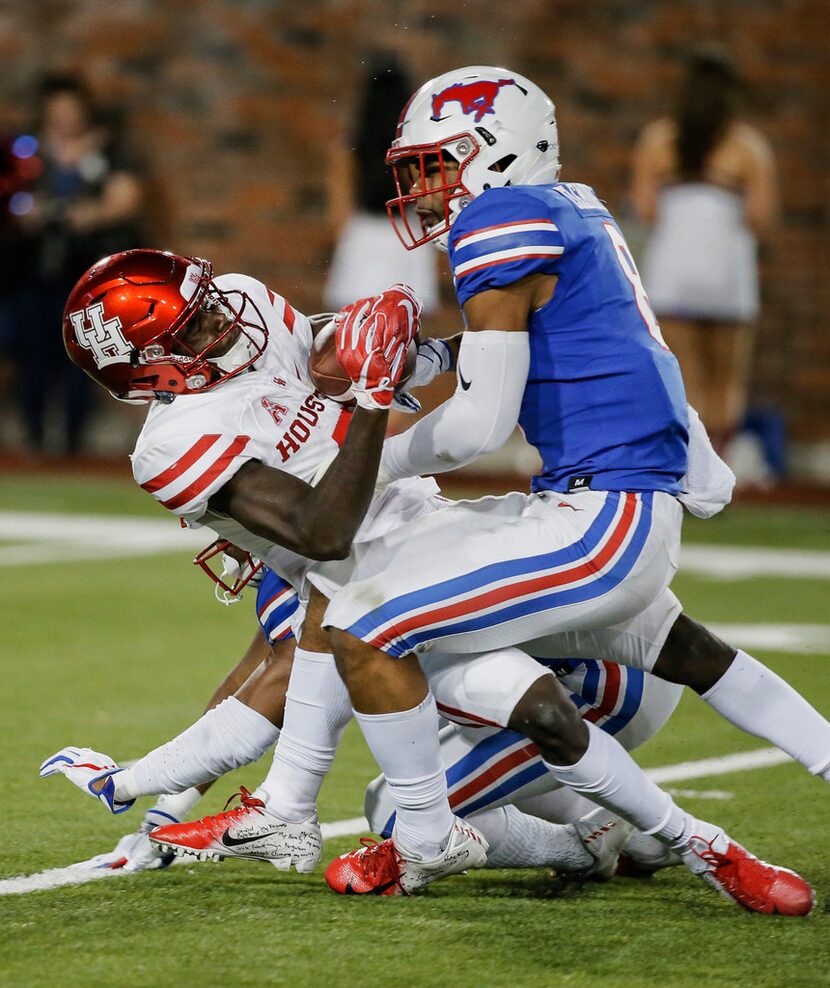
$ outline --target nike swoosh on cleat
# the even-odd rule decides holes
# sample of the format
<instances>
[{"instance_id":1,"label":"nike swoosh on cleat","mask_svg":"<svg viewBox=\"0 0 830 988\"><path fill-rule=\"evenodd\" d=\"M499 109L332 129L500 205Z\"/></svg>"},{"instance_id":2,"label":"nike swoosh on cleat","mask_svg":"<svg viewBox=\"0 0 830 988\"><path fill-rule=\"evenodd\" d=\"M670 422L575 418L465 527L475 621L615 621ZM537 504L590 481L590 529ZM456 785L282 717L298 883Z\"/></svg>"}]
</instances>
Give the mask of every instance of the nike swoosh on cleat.
<instances>
[{"instance_id":1,"label":"nike swoosh on cleat","mask_svg":"<svg viewBox=\"0 0 830 988\"><path fill-rule=\"evenodd\" d=\"M344 895L361 895L368 894L381 895L396 884L396 880L393 880L386 883L373 889L369 892L358 892L353 889L351 880L349 880L344 890Z\"/></svg>"},{"instance_id":2,"label":"nike swoosh on cleat","mask_svg":"<svg viewBox=\"0 0 830 988\"><path fill-rule=\"evenodd\" d=\"M225 831L220 839L222 844L228 847L233 847L243 845L269 837L277 835L278 831L276 831L247 838L235 838L230 835L228 831Z\"/></svg>"}]
</instances>

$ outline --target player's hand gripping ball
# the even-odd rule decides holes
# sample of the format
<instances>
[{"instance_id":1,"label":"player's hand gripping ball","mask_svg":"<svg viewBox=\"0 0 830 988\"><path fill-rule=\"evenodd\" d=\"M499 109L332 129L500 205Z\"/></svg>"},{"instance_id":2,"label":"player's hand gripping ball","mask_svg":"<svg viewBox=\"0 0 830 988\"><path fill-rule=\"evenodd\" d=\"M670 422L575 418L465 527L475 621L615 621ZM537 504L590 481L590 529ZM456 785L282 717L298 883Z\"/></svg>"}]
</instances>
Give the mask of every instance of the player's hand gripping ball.
<instances>
[{"instance_id":1,"label":"player's hand gripping ball","mask_svg":"<svg viewBox=\"0 0 830 988\"><path fill-rule=\"evenodd\" d=\"M350 403L357 398L360 403L372 408L388 408L395 391L403 388L414 370L417 356L420 302L407 286L397 285L376 296L361 299L341 310L316 336L308 362L309 374L314 385L321 393L343 403Z\"/></svg>"}]
</instances>

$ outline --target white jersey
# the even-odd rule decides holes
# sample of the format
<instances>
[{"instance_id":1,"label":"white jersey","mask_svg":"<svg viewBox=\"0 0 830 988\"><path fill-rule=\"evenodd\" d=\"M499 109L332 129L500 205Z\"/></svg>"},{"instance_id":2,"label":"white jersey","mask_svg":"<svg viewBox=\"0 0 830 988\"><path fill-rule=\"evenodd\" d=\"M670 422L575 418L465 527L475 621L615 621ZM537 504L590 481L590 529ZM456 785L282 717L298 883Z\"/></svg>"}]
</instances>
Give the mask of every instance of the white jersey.
<instances>
[{"instance_id":1,"label":"white jersey","mask_svg":"<svg viewBox=\"0 0 830 988\"><path fill-rule=\"evenodd\" d=\"M251 552L301 591L309 566L325 567L254 534L233 519L210 510L209 501L248 460L255 460L312 484L337 453L346 435L352 413L315 391L307 377L306 364L312 340L310 322L260 282L242 275L226 275L215 280L224 292L244 292L264 317L270 333L267 350L252 369L204 393L178 396L171 404L153 403L131 458L135 481L190 527L209 526L220 536ZM396 483L374 498L356 535L355 543L367 542L435 509L434 495L439 491L434 481L414 478ZM344 563L335 561L334 567L341 575Z\"/></svg>"}]
</instances>

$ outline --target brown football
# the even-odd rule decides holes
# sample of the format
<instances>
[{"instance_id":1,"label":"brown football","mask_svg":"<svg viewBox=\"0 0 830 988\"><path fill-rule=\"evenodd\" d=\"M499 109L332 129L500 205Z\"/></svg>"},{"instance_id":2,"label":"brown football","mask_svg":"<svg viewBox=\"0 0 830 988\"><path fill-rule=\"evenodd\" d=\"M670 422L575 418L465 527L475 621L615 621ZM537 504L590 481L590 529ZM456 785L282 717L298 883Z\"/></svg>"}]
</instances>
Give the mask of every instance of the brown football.
<instances>
[{"instance_id":1,"label":"brown football","mask_svg":"<svg viewBox=\"0 0 830 988\"><path fill-rule=\"evenodd\" d=\"M316 337L308 359L308 371L315 388L323 394L336 400L347 402L351 400L347 394L351 386L351 380L343 370L337 358L336 345L334 334L327 332L327 326ZM407 354L405 369L397 388L403 387L414 371L417 355L417 339L411 342Z\"/></svg>"}]
</instances>

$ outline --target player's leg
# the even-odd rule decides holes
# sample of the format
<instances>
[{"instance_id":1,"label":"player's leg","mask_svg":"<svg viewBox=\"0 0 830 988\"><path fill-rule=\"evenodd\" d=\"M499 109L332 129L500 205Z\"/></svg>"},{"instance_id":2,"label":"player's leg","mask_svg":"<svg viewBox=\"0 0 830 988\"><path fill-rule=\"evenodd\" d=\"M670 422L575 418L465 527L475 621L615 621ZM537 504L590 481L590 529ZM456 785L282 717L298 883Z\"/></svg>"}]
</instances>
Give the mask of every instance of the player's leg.
<instances>
[{"instance_id":1,"label":"player's leg","mask_svg":"<svg viewBox=\"0 0 830 988\"><path fill-rule=\"evenodd\" d=\"M688 401L697 411L709 430L709 414L715 411L710 405L710 395L707 354L704 348L706 326L698 321L682 319L669 316L660 316L659 320L662 333L667 343L679 362Z\"/></svg>"},{"instance_id":2,"label":"player's leg","mask_svg":"<svg viewBox=\"0 0 830 988\"><path fill-rule=\"evenodd\" d=\"M731 723L750 734L769 741L789 754L812 772L830 783L830 724L796 691L779 676L743 650L737 650L723 642L702 625L682 613L674 623L653 667L654 674L670 681L691 687L715 710Z\"/></svg>"},{"instance_id":3,"label":"player's leg","mask_svg":"<svg viewBox=\"0 0 830 988\"><path fill-rule=\"evenodd\" d=\"M348 693L336 668L327 635L319 628L319 617L328 601L313 593L306 610L300 644L296 647L285 697L282 728L272 763L264 781L253 794L243 793L242 805L228 812L210 816L181 827L165 827L154 833L151 838L183 856L237 857L271 861L279 870L311 871L316 866L323 848L316 807L320 786L331 765L342 733L353 714Z\"/></svg>"},{"instance_id":4,"label":"player's leg","mask_svg":"<svg viewBox=\"0 0 830 988\"><path fill-rule=\"evenodd\" d=\"M127 804L144 795L178 794L219 777L227 772L257 759L273 745L279 733L276 723L280 722L287 673L293 648L293 638L277 644L273 651L258 632L243 660L248 663L262 656L259 666L235 696L224 694L239 678L230 674L210 702L215 704L194 724L175 738L144 756L128 768L122 769L112 763L113 771L96 783L89 771L92 795L105 784L116 804ZM56 769L68 775L72 768L70 760L59 752L41 766L41 776L53 774Z\"/></svg>"},{"instance_id":5,"label":"player's leg","mask_svg":"<svg viewBox=\"0 0 830 988\"><path fill-rule=\"evenodd\" d=\"M570 496L545 492L529 496L514 494L454 504L374 542L357 563L351 583L334 594L325 617L326 624L394 657L436 648L446 652L479 654L562 630L610 626L637 614L663 591L676 571L682 510L678 502L668 495L583 491ZM342 638L340 646L369 661L369 652Z\"/></svg>"},{"instance_id":6,"label":"player's leg","mask_svg":"<svg viewBox=\"0 0 830 988\"><path fill-rule=\"evenodd\" d=\"M487 867L523 867L550 866L561 872L588 871L609 877L628 832L615 815L560 787L544 764L535 745L517 733L491 726L508 718L515 701L546 669L517 649L473 659L446 659L431 653L421 658L440 712L456 723L440 732L441 754L446 772L450 804L456 814L471 820L490 843ZM653 735L672 714L681 689L624 666L590 661L559 663L561 679L581 714L635 746ZM372 829L386 838L393 832L394 808L381 775L367 789L364 808ZM533 806L528 815L504 806L513 803L522 808ZM564 796L569 799L568 813L562 805ZM579 819L593 813L589 822Z\"/></svg>"},{"instance_id":7,"label":"player's leg","mask_svg":"<svg viewBox=\"0 0 830 988\"><path fill-rule=\"evenodd\" d=\"M393 838L337 858L326 871L326 879L332 890L349 894L386 894L409 893L437 879L485 864L487 843L475 829L454 816L448 804L445 773L440 756L438 737L439 724L435 701L415 655L395 659L332 628L330 634L339 670L348 686L357 719L365 739L384 776L396 811Z\"/></svg>"},{"instance_id":8,"label":"player's leg","mask_svg":"<svg viewBox=\"0 0 830 988\"><path fill-rule=\"evenodd\" d=\"M715 449L722 452L739 427L746 410L747 394L755 331L753 325L731 322L727 323L709 322L701 329L701 343L706 359L707 417L702 417Z\"/></svg>"}]
</instances>

